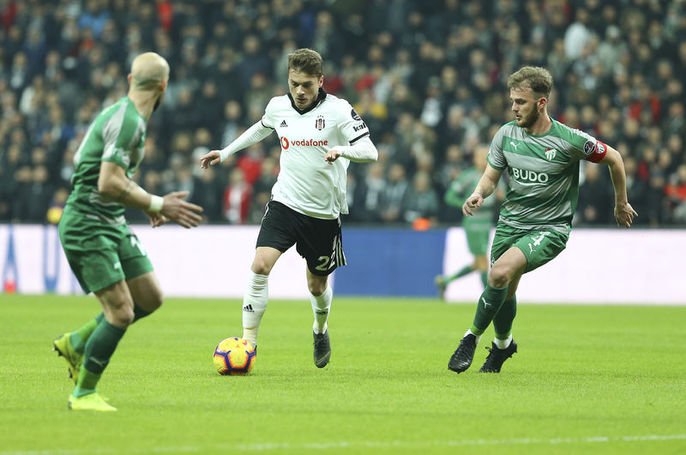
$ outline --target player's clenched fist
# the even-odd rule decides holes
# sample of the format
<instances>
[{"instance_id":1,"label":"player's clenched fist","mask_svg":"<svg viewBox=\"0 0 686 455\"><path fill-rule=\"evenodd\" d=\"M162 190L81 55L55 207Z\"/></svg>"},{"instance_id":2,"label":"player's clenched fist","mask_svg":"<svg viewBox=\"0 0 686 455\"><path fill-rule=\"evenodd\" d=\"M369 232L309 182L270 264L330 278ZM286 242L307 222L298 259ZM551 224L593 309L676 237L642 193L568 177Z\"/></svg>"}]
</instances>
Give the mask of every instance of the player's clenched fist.
<instances>
[{"instance_id":1,"label":"player's clenched fist","mask_svg":"<svg viewBox=\"0 0 686 455\"><path fill-rule=\"evenodd\" d=\"M340 150L339 152L336 148L332 148L327 151L327 152L325 156L325 161L329 162L327 163L332 163L338 159L341 155Z\"/></svg>"},{"instance_id":2,"label":"player's clenched fist","mask_svg":"<svg viewBox=\"0 0 686 455\"><path fill-rule=\"evenodd\" d=\"M482 205L483 201L483 196L479 193L475 192L468 197L463 206L462 210L464 215L470 216L474 214L475 211Z\"/></svg>"}]
</instances>

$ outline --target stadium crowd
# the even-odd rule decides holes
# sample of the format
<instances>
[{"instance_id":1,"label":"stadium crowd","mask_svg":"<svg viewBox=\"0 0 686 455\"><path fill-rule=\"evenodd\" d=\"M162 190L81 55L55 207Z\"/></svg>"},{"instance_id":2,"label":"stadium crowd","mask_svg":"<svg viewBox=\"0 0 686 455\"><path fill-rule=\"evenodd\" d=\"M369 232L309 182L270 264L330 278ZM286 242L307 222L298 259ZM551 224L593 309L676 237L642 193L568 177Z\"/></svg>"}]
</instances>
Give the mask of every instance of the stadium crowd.
<instances>
[{"instance_id":1,"label":"stadium crowd","mask_svg":"<svg viewBox=\"0 0 686 455\"><path fill-rule=\"evenodd\" d=\"M0 0L0 222L55 222L68 193L74 156L91 119L100 109L126 94L131 57L148 49L159 53L171 63L171 79L164 103L149 125L145 158L136 179L151 193L163 194L172 189L189 189L191 201L204 206L209 222L236 224L259 223L277 173L280 149L275 135L226 161L222 167L200 170L198 156L226 145L250 125L259 120L270 97L287 92L286 54L301 46L318 50L325 58L325 90L348 99L369 126L380 153L379 162L365 166L351 165L348 184L351 212L346 222L407 224L423 218L435 223L456 223L462 215L443 204L443 192L460 171L469 166L475 146L489 142L497 127L512 118L504 79L523 64L549 67L556 81L549 110L555 118L613 145L624 155L631 203L639 214L637 225L660 226L686 224L686 101L683 84L686 79L686 0L435 0L186 0ZM613 195L608 173L601 167L584 165L576 221L577 225L602 225L612 223ZM145 221L143 213L130 212L130 221Z\"/></svg>"}]
</instances>

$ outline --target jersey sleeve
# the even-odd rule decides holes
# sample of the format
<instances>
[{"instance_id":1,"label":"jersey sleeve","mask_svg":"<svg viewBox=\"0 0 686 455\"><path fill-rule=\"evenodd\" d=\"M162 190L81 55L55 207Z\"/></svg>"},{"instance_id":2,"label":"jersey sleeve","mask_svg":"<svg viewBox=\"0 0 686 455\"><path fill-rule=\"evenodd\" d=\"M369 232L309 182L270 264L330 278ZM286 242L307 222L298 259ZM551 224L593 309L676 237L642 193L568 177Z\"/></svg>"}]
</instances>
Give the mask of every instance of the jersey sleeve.
<instances>
[{"instance_id":1,"label":"jersey sleeve","mask_svg":"<svg viewBox=\"0 0 686 455\"><path fill-rule=\"evenodd\" d=\"M121 109L105 121L102 129L103 143L103 150L102 161L111 162L125 169L129 169L131 162L131 156L135 148L140 140L140 136L144 130L139 123L139 119L131 115L127 115L127 109Z\"/></svg>"},{"instance_id":2,"label":"jersey sleeve","mask_svg":"<svg viewBox=\"0 0 686 455\"><path fill-rule=\"evenodd\" d=\"M340 102L338 127L342 135L351 145L362 138L370 135L370 133L367 125L348 102L342 99Z\"/></svg>"},{"instance_id":3,"label":"jersey sleeve","mask_svg":"<svg viewBox=\"0 0 686 455\"><path fill-rule=\"evenodd\" d=\"M503 141L505 137L504 132L504 127L501 127L495 135L491 143L487 157L488 163L494 168L499 170L503 170L507 166L507 162L503 150Z\"/></svg>"},{"instance_id":4,"label":"jersey sleeve","mask_svg":"<svg viewBox=\"0 0 686 455\"><path fill-rule=\"evenodd\" d=\"M275 129L274 110L275 102L275 98L272 98L265 108L265 112L261 120L262 125L268 128Z\"/></svg>"},{"instance_id":5,"label":"jersey sleeve","mask_svg":"<svg viewBox=\"0 0 686 455\"><path fill-rule=\"evenodd\" d=\"M605 156L607 152L607 145L596 139L591 140L593 141L588 141L584 144L583 151L586 160L596 163L600 162Z\"/></svg>"},{"instance_id":6,"label":"jersey sleeve","mask_svg":"<svg viewBox=\"0 0 686 455\"><path fill-rule=\"evenodd\" d=\"M596 163L600 162L605 156L607 152L607 146L605 144L589 134L580 130L570 128L570 136L568 141L572 146L572 154L582 159Z\"/></svg>"}]
</instances>

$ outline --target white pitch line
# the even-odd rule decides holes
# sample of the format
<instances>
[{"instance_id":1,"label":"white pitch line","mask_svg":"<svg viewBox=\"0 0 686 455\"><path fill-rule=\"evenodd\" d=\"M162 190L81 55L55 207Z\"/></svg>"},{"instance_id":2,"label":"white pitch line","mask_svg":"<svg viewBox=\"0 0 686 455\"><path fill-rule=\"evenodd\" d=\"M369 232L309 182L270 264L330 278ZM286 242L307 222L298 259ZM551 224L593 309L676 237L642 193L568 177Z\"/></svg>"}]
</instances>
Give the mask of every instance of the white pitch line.
<instances>
[{"instance_id":1,"label":"white pitch line","mask_svg":"<svg viewBox=\"0 0 686 455\"><path fill-rule=\"evenodd\" d=\"M367 448L374 449L397 448L415 449L468 446L501 446L524 445L551 445L625 442L629 443L640 442L659 442L681 440L686 440L686 434L676 434L672 435L601 436L541 439L541 438L483 439L430 441L405 441L401 440L383 441L368 441L348 442L344 441L325 443L288 443L224 444L213 444L206 446L189 446L146 448L127 448L126 453L201 453L209 449L214 450L232 450L260 452L286 450L307 450L354 449ZM119 453L120 449L108 448L98 449L65 449L43 450L13 451L0 451L0 455L66 455L91 454L104 454Z\"/></svg>"}]
</instances>

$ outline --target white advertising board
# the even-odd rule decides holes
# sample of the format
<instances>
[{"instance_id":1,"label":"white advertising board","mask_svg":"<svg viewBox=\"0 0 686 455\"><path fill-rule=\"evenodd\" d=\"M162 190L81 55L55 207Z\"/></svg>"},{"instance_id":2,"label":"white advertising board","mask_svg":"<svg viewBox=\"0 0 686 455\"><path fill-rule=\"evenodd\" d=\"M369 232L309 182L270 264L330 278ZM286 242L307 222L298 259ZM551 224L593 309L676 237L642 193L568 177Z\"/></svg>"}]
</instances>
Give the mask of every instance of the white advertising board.
<instances>
[{"instance_id":1,"label":"white advertising board","mask_svg":"<svg viewBox=\"0 0 686 455\"><path fill-rule=\"evenodd\" d=\"M618 229L573 229L566 248L561 254L550 262L522 277L517 294L520 303L586 303L619 304L633 303L644 304L686 304L686 281L684 277L683 260L686 249L686 230L656 230ZM444 273L452 273L471 261L464 233L461 228L450 228L447 235L444 259ZM477 273L473 273L454 282L447 288L446 297L447 301L475 301L483 289Z\"/></svg>"},{"instance_id":2,"label":"white advertising board","mask_svg":"<svg viewBox=\"0 0 686 455\"><path fill-rule=\"evenodd\" d=\"M551 262L523 276L518 291L518 299L520 303L686 304L686 283L683 272L683 257L686 252L686 230L672 230L574 229L565 251ZM189 231L174 225L153 229L147 226L135 226L134 229L151 259L166 297L242 298L248 272L253 256L258 226L204 226ZM69 268L60 246L55 226L17 225L0 225L0 292L77 294L81 291ZM308 297L305 274L305 263L293 247L277 262L269 281L270 298L303 299ZM444 273L454 272L471 261L462 228L451 228L446 231L446 243L443 266ZM472 302L482 291L478 274L471 274L452 283L445 294L448 301Z\"/></svg>"}]
</instances>

